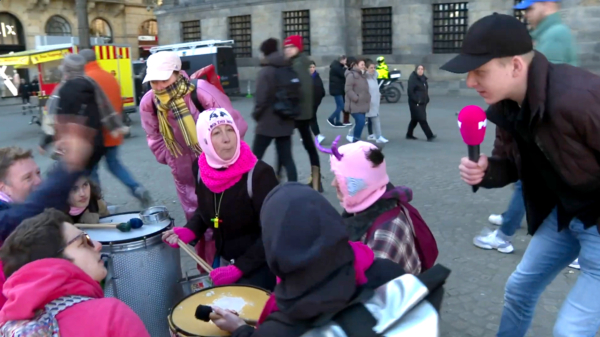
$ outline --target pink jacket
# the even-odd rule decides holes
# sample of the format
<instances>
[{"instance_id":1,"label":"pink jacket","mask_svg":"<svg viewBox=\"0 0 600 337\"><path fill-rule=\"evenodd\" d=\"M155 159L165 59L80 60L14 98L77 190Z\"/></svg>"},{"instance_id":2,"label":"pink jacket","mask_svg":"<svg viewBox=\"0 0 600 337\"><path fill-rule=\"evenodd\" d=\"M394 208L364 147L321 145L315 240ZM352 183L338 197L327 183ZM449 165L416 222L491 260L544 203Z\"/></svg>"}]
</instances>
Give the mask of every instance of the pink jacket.
<instances>
[{"instance_id":1,"label":"pink jacket","mask_svg":"<svg viewBox=\"0 0 600 337\"><path fill-rule=\"evenodd\" d=\"M99 284L72 263L64 259L41 259L26 265L13 274L4 284L3 293L8 299L6 303L0 312L0 325L8 321L30 319L34 316L36 310L42 309L46 304L60 297L70 295L78 295L96 298L91 300L74 305L58 314L57 318L61 337L128 337L132 336L141 337L150 337L142 321L126 304L115 298L104 298L103 292Z\"/></svg>"},{"instance_id":2,"label":"pink jacket","mask_svg":"<svg viewBox=\"0 0 600 337\"><path fill-rule=\"evenodd\" d=\"M192 216L197 206L197 200L195 192L195 179L192 170L192 163L197 160L197 156L186 146L181 132L173 115L169 114L169 123L173 130L175 137L182 149L182 155L175 159L168 151L159 130L158 120L153 107L154 95L150 89L142 98L139 109L142 125L146 132L148 145L159 163L169 165L173 175L179 198L187 219ZM218 89L204 80L199 80L196 91L199 101L205 109L224 108L231 114L239 130L241 138L243 138L249 126L238 111L234 109L228 97ZM198 117L199 113L188 94L185 100L195 121Z\"/></svg>"}]
</instances>

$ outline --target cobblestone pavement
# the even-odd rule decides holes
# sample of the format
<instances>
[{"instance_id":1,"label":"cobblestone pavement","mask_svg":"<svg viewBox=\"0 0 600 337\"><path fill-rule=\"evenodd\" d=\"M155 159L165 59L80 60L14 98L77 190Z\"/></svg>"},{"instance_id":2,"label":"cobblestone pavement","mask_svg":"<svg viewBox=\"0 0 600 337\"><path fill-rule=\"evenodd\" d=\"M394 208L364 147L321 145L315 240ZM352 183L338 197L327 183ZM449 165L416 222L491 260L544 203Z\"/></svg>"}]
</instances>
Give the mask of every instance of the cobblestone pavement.
<instances>
[{"instance_id":1,"label":"cobblestone pavement","mask_svg":"<svg viewBox=\"0 0 600 337\"><path fill-rule=\"evenodd\" d=\"M529 241L524 229L519 230L514 241L515 250L514 254L502 254L495 251L484 251L473 246L472 239L487 223L488 214L503 211L513 190L509 187L499 190L480 190L476 195L459 179L457 167L460 159L467 151L458 133L455 113L464 106L470 104L484 104L479 98L449 97L433 97L428 112L430 125L439 138L434 142L426 142L420 128L416 132L419 141L409 141L404 139L409 118L407 103L404 97L399 104L381 104L382 133L391 141L384 148L389 173L393 183L406 185L414 189L414 203L430 226L437 240L440 251L439 262L453 270L447 285L442 315L442 336L493 336L498 326L503 302L503 291L506 280L519 261ZM183 213L178 203L169 168L156 162L146 144L144 132L139 123L139 115L134 114L133 136L121 147L121 158L134 175L151 192L156 204L167 205L178 226L184 224ZM529 336L551 337L553 324L561 304L579 272L565 269L548 288L540 300ZM17 145L34 149L40 136L38 126L28 126L29 116L20 115L20 107L0 107L0 146ZM103 168L100 173L106 200L127 210L139 210L139 206L128 194L127 190ZM335 136L346 131L329 127L325 120L334 109L333 99L328 95L319 110L319 118L323 135L328 136L323 145L329 145ZM301 181L308 179L310 167L307 156L297 135L294 139L294 154ZM234 98L234 105L250 123L250 129L246 141L251 143L253 136L253 123L249 117L253 101L243 98ZM324 195L339 208L335 193L329 185L332 178L326 154L321 154L326 190ZM494 130L490 127L481 151L488 154L492 148ZM181 258L184 271L195 272L195 267L189 258ZM37 156L37 161L44 170L50 163L50 159ZM272 146L264 160L274 165L274 150Z\"/></svg>"}]
</instances>

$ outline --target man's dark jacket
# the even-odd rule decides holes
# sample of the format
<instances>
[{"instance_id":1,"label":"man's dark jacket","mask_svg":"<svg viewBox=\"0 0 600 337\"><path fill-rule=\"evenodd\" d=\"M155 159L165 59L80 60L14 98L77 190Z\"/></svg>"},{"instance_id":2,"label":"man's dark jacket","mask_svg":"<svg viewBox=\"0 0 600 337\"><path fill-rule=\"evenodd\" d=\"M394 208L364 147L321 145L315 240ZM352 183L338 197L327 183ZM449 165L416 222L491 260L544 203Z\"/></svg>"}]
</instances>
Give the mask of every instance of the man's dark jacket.
<instances>
[{"instance_id":1,"label":"man's dark jacket","mask_svg":"<svg viewBox=\"0 0 600 337\"><path fill-rule=\"evenodd\" d=\"M522 179L529 233L533 234L553 209L558 206L559 214L559 229L565 228L573 217L577 217L588 228L598 224L600 213L600 77L580 68L562 64L552 64L540 53L536 52L529 69L527 94L522 109L513 101L505 100L490 106L486 117L497 126L497 135L487 171L481 186L487 188L501 187ZM541 167L544 177L536 170ZM557 179L547 179L552 175Z\"/></svg>"}]
</instances>

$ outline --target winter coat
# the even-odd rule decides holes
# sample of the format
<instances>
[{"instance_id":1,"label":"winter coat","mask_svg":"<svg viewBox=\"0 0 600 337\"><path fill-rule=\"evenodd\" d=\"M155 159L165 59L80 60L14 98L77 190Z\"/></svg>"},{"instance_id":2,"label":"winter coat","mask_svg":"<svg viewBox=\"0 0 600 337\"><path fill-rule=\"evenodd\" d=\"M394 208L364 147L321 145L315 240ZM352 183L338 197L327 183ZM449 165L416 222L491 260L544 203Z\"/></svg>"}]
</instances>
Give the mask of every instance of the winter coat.
<instances>
[{"instance_id":1,"label":"winter coat","mask_svg":"<svg viewBox=\"0 0 600 337\"><path fill-rule=\"evenodd\" d=\"M330 95L335 96L343 96L345 93L345 85L346 79L345 74L346 68L339 61L335 60L330 64L329 79L329 91Z\"/></svg>"},{"instance_id":2,"label":"winter coat","mask_svg":"<svg viewBox=\"0 0 600 337\"><path fill-rule=\"evenodd\" d=\"M574 66L578 66L579 60L575 41L569 27L563 23L561 18L560 13L554 13L544 18L531 33L534 43L535 49L541 53L552 63L558 64L565 63Z\"/></svg>"},{"instance_id":3,"label":"winter coat","mask_svg":"<svg viewBox=\"0 0 600 337\"><path fill-rule=\"evenodd\" d=\"M21 83L18 88L18 93L19 91L20 96L26 98L31 96L31 87L29 83Z\"/></svg>"},{"instance_id":4,"label":"winter coat","mask_svg":"<svg viewBox=\"0 0 600 337\"><path fill-rule=\"evenodd\" d=\"M366 76L369 87L369 91L371 98L370 108L365 117L375 117L379 116L380 103L381 99L378 82L377 79L379 75L377 71L372 74L366 73Z\"/></svg>"},{"instance_id":5,"label":"winter coat","mask_svg":"<svg viewBox=\"0 0 600 337\"><path fill-rule=\"evenodd\" d=\"M308 56L304 53L300 53L291 59L293 68L297 75L300 81L302 94L301 99L301 114L295 120L310 120L313 116L313 104L314 100L313 95L313 81L309 72L310 62Z\"/></svg>"},{"instance_id":6,"label":"winter coat","mask_svg":"<svg viewBox=\"0 0 600 337\"><path fill-rule=\"evenodd\" d=\"M96 60L85 64L85 74L96 82L100 88L104 91L104 93L109 100L115 111L119 114L121 114L123 110L123 102L121 92L121 88L116 78L110 73L100 67ZM104 145L107 147L114 147L122 144L123 139L123 135L113 136L107 130L103 128Z\"/></svg>"},{"instance_id":7,"label":"winter coat","mask_svg":"<svg viewBox=\"0 0 600 337\"><path fill-rule=\"evenodd\" d=\"M371 103L371 96L369 92L369 85L365 75L359 70L347 70L345 73L346 78L345 87L345 97L346 97L344 110L350 113L366 113L369 111Z\"/></svg>"},{"instance_id":8,"label":"winter coat","mask_svg":"<svg viewBox=\"0 0 600 337\"><path fill-rule=\"evenodd\" d=\"M284 120L274 112L273 106L277 89L276 82L276 69L282 67L287 67L291 66L291 62L284 57L282 53L276 52L269 55L262 60L261 69L258 74L256 81L255 104L252 116L257 123L255 130L256 134L274 138L279 137L292 136L295 126L294 120L290 119Z\"/></svg>"},{"instance_id":9,"label":"winter coat","mask_svg":"<svg viewBox=\"0 0 600 337\"><path fill-rule=\"evenodd\" d=\"M498 133L494 146L494 154L500 155L490 157L488 168L480 186L487 188L502 187L518 180L522 181L529 233L533 235L552 210L558 205L559 229L566 228L575 215L587 228L597 225L600 220L600 165L599 156L600 148L600 77L580 68L564 64L551 64L543 54L536 52L529 69L527 99L522 109L514 101L504 100L490 106L487 111L487 119L497 126Z\"/></svg>"},{"instance_id":10,"label":"winter coat","mask_svg":"<svg viewBox=\"0 0 600 337\"><path fill-rule=\"evenodd\" d=\"M426 75L420 76L414 71L410 75L408 82L408 95L409 103L423 105L429 104L428 86L427 79Z\"/></svg>"},{"instance_id":11,"label":"winter coat","mask_svg":"<svg viewBox=\"0 0 600 337\"><path fill-rule=\"evenodd\" d=\"M68 207L68 200L71 189L81 175L81 172L72 173L67 171L64 166L59 164L55 168L38 188L30 194L24 203L16 203L10 204L0 201L0 245L23 220L33 217L43 212L46 208L65 209ZM1 260L0 263L0 290L5 280ZM0 293L0 307L1 309L7 299Z\"/></svg>"},{"instance_id":12,"label":"winter coat","mask_svg":"<svg viewBox=\"0 0 600 337\"><path fill-rule=\"evenodd\" d=\"M39 260L26 264L9 277L4 286L3 293L7 296L8 300L0 312L0 324L10 321L32 319L37 311L41 309L50 302L63 296L76 295L94 298L74 305L59 313L56 317L58 323L60 335L64 337L127 337L131 336L142 337L150 336L139 316L123 302L115 298L105 298L100 284L88 276L84 271L68 260L55 258Z\"/></svg>"},{"instance_id":13,"label":"winter coat","mask_svg":"<svg viewBox=\"0 0 600 337\"><path fill-rule=\"evenodd\" d=\"M323 82L318 72L314 71L316 72L312 75L313 83L313 96L314 102L313 100L314 112L316 113L317 109L320 105L322 101L322 100L325 96L325 91Z\"/></svg>"},{"instance_id":14,"label":"winter coat","mask_svg":"<svg viewBox=\"0 0 600 337\"><path fill-rule=\"evenodd\" d=\"M176 140L181 146L182 154L176 158L169 152L159 131L159 124L154 105L154 95L151 89L142 98L139 108L142 126L146 132L148 145L159 163L170 166L180 202L182 206L187 220L192 216L197 206L195 191L195 180L192 169L193 162L197 161L198 157L186 144L177 122L171 112L168 116L168 120ZM239 130L240 136L244 137L248 127L246 122L238 111L234 109L228 97L214 86L203 80L199 80L196 90L197 96L204 109L223 108L231 114ZM200 113L196 108L189 95L183 97L195 121Z\"/></svg>"}]
</instances>

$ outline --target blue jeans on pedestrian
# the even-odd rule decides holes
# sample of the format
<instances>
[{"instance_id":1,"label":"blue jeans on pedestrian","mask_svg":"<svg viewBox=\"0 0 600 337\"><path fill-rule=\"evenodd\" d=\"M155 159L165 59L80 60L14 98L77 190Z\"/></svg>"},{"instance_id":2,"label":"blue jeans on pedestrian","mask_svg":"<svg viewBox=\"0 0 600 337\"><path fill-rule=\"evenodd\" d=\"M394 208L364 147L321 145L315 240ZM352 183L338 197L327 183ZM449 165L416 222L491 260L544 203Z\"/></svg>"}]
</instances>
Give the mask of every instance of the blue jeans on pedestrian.
<instances>
[{"instance_id":1,"label":"blue jeans on pedestrian","mask_svg":"<svg viewBox=\"0 0 600 337\"><path fill-rule=\"evenodd\" d=\"M341 112L343 111L344 107L344 97L341 95L335 95L337 96L333 96L336 104L336 110L332 113L328 119L328 120L334 124L341 123Z\"/></svg>"},{"instance_id":2,"label":"blue jeans on pedestrian","mask_svg":"<svg viewBox=\"0 0 600 337\"><path fill-rule=\"evenodd\" d=\"M576 336L581 337L594 337L600 326L600 249L600 235L596 226L585 229L581 221L574 219L567 228L558 232L557 213L555 208L535 233L519 264L506 283L503 312L497 337L520 337L525 335L531 324L535 308L541 294L560 272L579 256L579 260L581 267L581 273L568 295L561 308L554 326L553 337L560 337Z\"/></svg>"},{"instance_id":3,"label":"blue jeans on pedestrian","mask_svg":"<svg viewBox=\"0 0 600 337\"><path fill-rule=\"evenodd\" d=\"M356 142L360 140L365 124L366 118L366 113L353 113L351 114L355 121L354 131L353 138L354 138L353 142Z\"/></svg>"},{"instance_id":4,"label":"blue jeans on pedestrian","mask_svg":"<svg viewBox=\"0 0 600 337\"><path fill-rule=\"evenodd\" d=\"M123 166L118 157L118 146L113 147L106 147L105 157L107 165L109 171L125 185L130 189L131 194L134 194L135 191L140 185L131 175L129 171ZM90 179L97 184L100 185L99 177L98 172L99 162L92 170L90 175Z\"/></svg>"},{"instance_id":5,"label":"blue jeans on pedestrian","mask_svg":"<svg viewBox=\"0 0 600 337\"><path fill-rule=\"evenodd\" d=\"M524 202L522 188L522 183L520 180L515 183L515 189L512 196L511 200L506 211L502 215L502 224L500 228L501 235L503 239L510 241L516 232L521 226L521 224L526 212Z\"/></svg>"}]
</instances>

